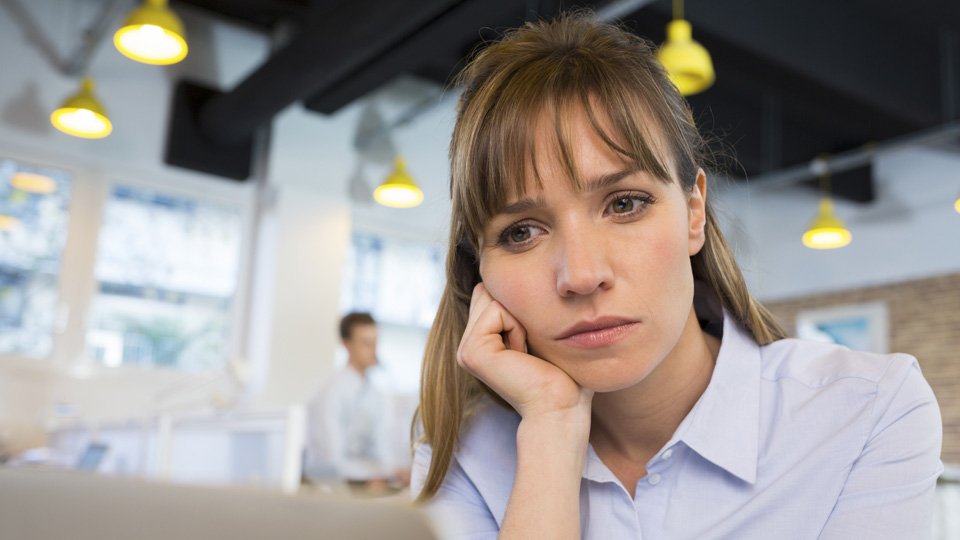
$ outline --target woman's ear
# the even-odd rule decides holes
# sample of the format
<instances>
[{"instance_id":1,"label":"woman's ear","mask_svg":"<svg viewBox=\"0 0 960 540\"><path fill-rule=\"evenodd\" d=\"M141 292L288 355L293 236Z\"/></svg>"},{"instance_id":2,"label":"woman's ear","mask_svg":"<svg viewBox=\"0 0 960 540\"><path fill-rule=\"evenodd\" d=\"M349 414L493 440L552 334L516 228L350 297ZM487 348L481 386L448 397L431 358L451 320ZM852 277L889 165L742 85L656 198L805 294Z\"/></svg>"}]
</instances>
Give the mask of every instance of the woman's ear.
<instances>
[{"instance_id":1,"label":"woman's ear","mask_svg":"<svg viewBox=\"0 0 960 540\"><path fill-rule=\"evenodd\" d=\"M702 248L705 242L707 180L705 173L702 168L698 168L696 180L688 198L688 208L689 216L688 220L689 246L689 255L692 256L698 253Z\"/></svg>"}]
</instances>

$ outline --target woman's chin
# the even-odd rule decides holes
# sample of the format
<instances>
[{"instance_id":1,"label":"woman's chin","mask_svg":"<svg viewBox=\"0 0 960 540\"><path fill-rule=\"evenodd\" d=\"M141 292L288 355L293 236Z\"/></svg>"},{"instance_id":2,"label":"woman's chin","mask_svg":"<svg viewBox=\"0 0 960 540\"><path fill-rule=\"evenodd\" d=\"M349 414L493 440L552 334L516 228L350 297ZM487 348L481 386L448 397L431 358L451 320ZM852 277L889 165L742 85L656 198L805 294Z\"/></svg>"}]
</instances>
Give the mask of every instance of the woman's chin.
<instances>
[{"instance_id":1,"label":"woman's chin","mask_svg":"<svg viewBox=\"0 0 960 540\"><path fill-rule=\"evenodd\" d=\"M560 367L580 386L596 393L605 393L614 392L632 387L643 381L653 370L654 366L640 364L635 360L628 362L619 361L611 359L607 361L594 361L585 365Z\"/></svg>"}]
</instances>

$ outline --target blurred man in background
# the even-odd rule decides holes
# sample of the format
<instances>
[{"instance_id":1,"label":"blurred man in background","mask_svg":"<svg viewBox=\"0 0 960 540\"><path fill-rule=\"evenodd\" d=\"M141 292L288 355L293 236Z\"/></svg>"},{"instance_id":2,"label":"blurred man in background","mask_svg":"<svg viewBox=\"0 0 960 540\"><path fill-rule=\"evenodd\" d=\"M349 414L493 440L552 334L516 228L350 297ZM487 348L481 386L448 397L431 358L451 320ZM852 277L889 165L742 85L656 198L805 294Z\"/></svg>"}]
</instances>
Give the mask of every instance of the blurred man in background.
<instances>
[{"instance_id":1,"label":"blurred man in background","mask_svg":"<svg viewBox=\"0 0 960 540\"><path fill-rule=\"evenodd\" d=\"M410 475L404 471L395 471L391 462L389 448L390 425L385 396L371 381L369 370L377 365L377 325L369 313L355 312L342 317L340 324L340 337L348 355L347 364L330 377L307 406L308 435L305 468L307 480L338 479L344 481L355 494L383 495L407 484Z\"/></svg>"}]
</instances>

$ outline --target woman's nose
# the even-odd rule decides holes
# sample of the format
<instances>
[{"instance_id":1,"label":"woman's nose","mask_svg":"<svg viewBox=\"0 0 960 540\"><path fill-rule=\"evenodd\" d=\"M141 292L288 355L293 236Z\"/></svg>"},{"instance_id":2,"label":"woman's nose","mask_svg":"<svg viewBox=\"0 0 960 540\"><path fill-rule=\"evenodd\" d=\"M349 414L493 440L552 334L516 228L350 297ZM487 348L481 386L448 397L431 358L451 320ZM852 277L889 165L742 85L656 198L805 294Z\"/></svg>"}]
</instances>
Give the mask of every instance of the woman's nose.
<instances>
[{"instance_id":1,"label":"woman's nose","mask_svg":"<svg viewBox=\"0 0 960 540\"><path fill-rule=\"evenodd\" d=\"M604 290L612 286L614 277L610 258L616 255L609 252L610 247L601 238L597 238L589 232L589 227L582 227L575 230L559 243L557 258L557 292L563 297L591 294L598 290Z\"/></svg>"}]
</instances>

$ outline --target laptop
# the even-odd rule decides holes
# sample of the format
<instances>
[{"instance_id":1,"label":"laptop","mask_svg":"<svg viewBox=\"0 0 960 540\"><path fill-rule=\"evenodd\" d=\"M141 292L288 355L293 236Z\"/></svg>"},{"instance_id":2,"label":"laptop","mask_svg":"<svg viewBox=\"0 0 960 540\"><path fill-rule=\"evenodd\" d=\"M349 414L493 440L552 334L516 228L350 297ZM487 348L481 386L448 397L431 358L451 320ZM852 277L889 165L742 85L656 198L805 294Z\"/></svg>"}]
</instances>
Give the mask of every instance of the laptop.
<instances>
[{"instance_id":1,"label":"laptop","mask_svg":"<svg viewBox=\"0 0 960 540\"><path fill-rule=\"evenodd\" d=\"M108 445L101 443L89 443L86 448L77 461L74 466L75 470L96 472L108 450Z\"/></svg>"},{"instance_id":2,"label":"laptop","mask_svg":"<svg viewBox=\"0 0 960 540\"><path fill-rule=\"evenodd\" d=\"M435 528L421 511L404 502L337 498L318 495L285 495L278 492L189 486L135 480L71 471L36 469L0 469L0 539L51 540L55 539L88 540L132 539L143 540L198 540L202 539L259 540L267 539L432 540L438 538Z\"/></svg>"}]
</instances>

